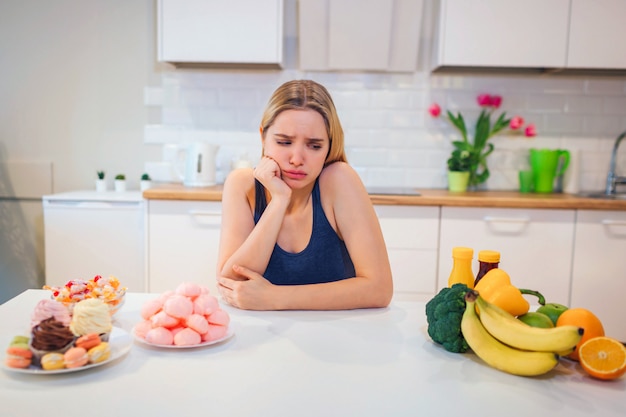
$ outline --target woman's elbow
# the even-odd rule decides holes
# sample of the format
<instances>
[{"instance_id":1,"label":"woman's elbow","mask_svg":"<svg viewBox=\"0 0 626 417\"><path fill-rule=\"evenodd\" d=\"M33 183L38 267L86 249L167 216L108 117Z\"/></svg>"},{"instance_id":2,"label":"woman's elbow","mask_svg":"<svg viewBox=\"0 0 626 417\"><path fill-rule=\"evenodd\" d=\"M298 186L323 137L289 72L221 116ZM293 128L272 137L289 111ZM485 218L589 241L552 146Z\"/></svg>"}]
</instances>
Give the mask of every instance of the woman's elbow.
<instances>
[{"instance_id":1,"label":"woman's elbow","mask_svg":"<svg viewBox=\"0 0 626 417\"><path fill-rule=\"evenodd\" d=\"M391 277L384 282L380 284L375 291L372 291L372 297L370 301L372 305L370 306L373 308L383 308L388 307L392 299L393 295L393 283Z\"/></svg>"}]
</instances>

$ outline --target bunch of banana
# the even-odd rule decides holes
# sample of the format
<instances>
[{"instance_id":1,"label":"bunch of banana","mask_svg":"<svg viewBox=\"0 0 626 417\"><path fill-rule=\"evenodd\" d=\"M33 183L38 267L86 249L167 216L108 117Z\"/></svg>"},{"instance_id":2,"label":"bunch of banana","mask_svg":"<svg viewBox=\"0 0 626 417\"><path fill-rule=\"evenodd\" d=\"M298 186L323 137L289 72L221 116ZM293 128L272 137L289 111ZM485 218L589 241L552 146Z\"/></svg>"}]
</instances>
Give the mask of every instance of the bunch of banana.
<instances>
[{"instance_id":1,"label":"bunch of banana","mask_svg":"<svg viewBox=\"0 0 626 417\"><path fill-rule=\"evenodd\" d=\"M584 330L575 326L562 326L548 329L532 327L522 322L507 312L481 298L476 291L470 290L466 296L466 307L461 324L461 329L464 337L474 353L491 366L502 371L516 375L527 376L534 376L547 373L558 364L559 356L571 352L581 338ZM480 316L476 313L477 304Z\"/></svg>"}]
</instances>

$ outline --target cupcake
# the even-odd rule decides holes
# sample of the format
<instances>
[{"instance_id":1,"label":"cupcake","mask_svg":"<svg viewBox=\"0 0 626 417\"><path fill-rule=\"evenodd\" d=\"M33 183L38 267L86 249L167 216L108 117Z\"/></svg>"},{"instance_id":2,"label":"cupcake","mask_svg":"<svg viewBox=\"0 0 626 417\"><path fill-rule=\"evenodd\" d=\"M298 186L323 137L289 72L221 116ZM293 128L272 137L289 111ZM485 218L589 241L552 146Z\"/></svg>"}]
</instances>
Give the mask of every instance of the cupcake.
<instances>
[{"instance_id":1,"label":"cupcake","mask_svg":"<svg viewBox=\"0 0 626 417\"><path fill-rule=\"evenodd\" d=\"M83 336L92 333L99 334L102 341L107 341L112 329L112 322L108 307L105 302L100 299L92 298L83 300L77 303L74 308L71 322L69 327L72 333L77 337Z\"/></svg>"},{"instance_id":2,"label":"cupcake","mask_svg":"<svg viewBox=\"0 0 626 417\"><path fill-rule=\"evenodd\" d=\"M75 337L68 326L66 326L61 322L52 317L44 320L31 329L31 334L30 347L33 354L33 364L40 365L41 358L48 353L54 352L63 353L72 347Z\"/></svg>"}]
</instances>

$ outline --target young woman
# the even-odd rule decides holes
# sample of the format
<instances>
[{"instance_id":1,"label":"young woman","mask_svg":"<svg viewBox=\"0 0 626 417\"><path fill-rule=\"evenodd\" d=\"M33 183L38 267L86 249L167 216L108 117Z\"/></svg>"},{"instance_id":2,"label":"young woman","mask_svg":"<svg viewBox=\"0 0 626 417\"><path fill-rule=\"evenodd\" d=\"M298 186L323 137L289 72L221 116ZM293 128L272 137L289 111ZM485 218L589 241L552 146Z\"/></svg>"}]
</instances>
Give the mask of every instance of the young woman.
<instances>
[{"instance_id":1,"label":"young woman","mask_svg":"<svg viewBox=\"0 0 626 417\"><path fill-rule=\"evenodd\" d=\"M224 300L235 307L253 310L315 309L324 310L385 307L389 304L393 292L391 271L384 241L378 220L368 195L358 175L346 162L343 132L332 100L326 88L310 79L286 82L273 93L263 115L260 130L263 150L261 162L253 169L240 169L232 171L225 181L222 200L223 210L220 248L218 262L218 288Z\"/></svg>"}]
</instances>

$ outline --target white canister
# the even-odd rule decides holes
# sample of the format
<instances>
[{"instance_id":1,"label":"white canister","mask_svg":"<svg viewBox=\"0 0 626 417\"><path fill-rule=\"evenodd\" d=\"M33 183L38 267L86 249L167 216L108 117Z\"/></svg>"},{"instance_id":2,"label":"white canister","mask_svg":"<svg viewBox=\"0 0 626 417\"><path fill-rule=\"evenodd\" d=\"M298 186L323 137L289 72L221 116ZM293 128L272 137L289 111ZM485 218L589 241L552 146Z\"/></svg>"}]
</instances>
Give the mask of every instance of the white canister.
<instances>
[{"instance_id":1,"label":"white canister","mask_svg":"<svg viewBox=\"0 0 626 417\"><path fill-rule=\"evenodd\" d=\"M580 150L570 150L570 159L568 167L564 173L563 184L563 193L575 194L579 193L580 189L581 154Z\"/></svg>"}]
</instances>

